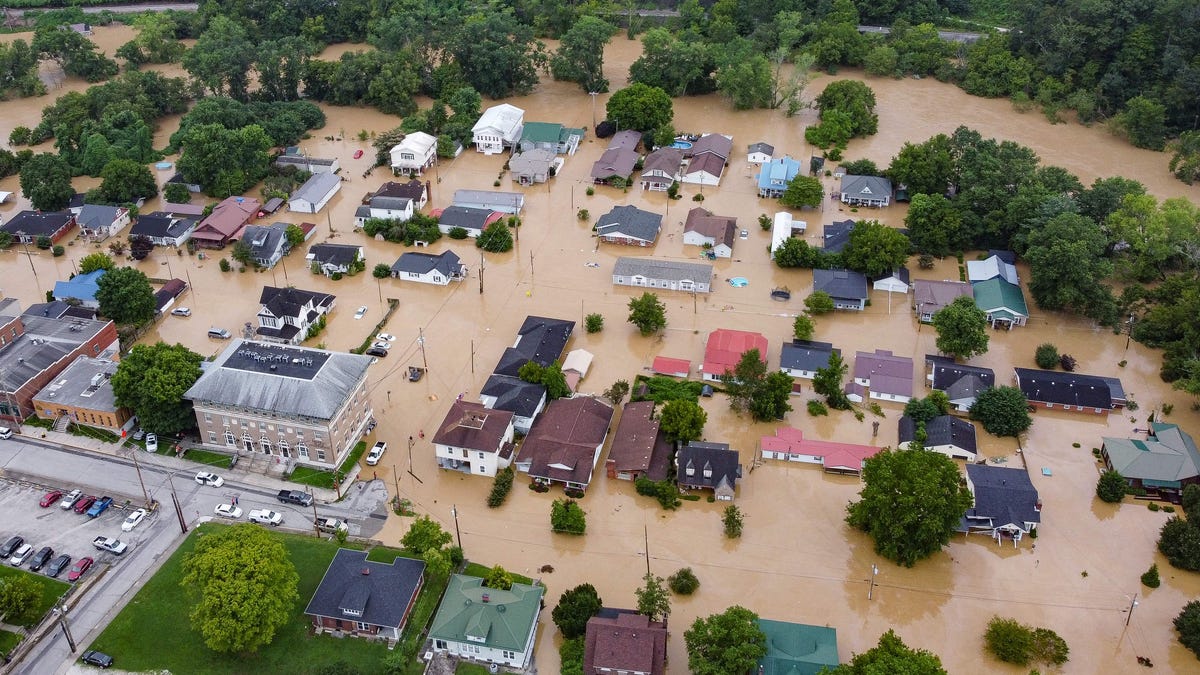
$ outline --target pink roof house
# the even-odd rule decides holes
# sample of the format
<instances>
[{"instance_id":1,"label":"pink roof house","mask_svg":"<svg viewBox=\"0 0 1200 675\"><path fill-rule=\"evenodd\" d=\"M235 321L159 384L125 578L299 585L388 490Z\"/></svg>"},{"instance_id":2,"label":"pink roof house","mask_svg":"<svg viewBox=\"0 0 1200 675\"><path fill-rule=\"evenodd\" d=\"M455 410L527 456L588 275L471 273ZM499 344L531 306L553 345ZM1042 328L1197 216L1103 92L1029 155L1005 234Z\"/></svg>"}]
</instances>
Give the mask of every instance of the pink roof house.
<instances>
[{"instance_id":1,"label":"pink roof house","mask_svg":"<svg viewBox=\"0 0 1200 675\"><path fill-rule=\"evenodd\" d=\"M717 381L727 372L732 372L744 353L752 349L757 349L761 359L765 364L768 345L767 339L759 333L755 332L725 329L718 329L710 333L705 350L705 356L701 368L703 379L709 381Z\"/></svg>"},{"instance_id":2,"label":"pink roof house","mask_svg":"<svg viewBox=\"0 0 1200 675\"><path fill-rule=\"evenodd\" d=\"M760 440L760 449L764 459L775 459L822 465L825 471L833 473L859 474L864 466L865 460L879 452L879 448L872 446L809 439L805 439L801 430L789 427L779 427L774 436L763 436Z\"/></svg>"}]
</instances>

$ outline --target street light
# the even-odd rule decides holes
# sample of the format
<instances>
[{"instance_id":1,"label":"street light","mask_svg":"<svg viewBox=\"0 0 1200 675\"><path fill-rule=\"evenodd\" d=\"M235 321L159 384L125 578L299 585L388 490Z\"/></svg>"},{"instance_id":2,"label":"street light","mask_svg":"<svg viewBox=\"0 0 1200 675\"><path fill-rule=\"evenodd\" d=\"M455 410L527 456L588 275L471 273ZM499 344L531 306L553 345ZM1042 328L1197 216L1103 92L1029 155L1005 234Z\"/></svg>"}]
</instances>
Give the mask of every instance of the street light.
<instances>
[{"instance_id":1,"label":"street light","mask_svg":"<svg viewBox=\"0 0 1200 675\"><path fill-rule=\"evenodd\" d=\"M1125 626L1128 627L1134 610L1139 604L1137 598L1137 594L1135 593L1128 611Z\"/></svg>"},{"instance_id":2,"label":"street light","mask_svg":"<svg viewBox=\"0 0 1200 675\"><path fill-rule=\"evenodd\" d=\"M594 132L596 125L596 111L595 107L596 103L596 97L599 92L592 91L588 93L591 98L592 102L592 128Z\"/></svg>"}]
</instances>

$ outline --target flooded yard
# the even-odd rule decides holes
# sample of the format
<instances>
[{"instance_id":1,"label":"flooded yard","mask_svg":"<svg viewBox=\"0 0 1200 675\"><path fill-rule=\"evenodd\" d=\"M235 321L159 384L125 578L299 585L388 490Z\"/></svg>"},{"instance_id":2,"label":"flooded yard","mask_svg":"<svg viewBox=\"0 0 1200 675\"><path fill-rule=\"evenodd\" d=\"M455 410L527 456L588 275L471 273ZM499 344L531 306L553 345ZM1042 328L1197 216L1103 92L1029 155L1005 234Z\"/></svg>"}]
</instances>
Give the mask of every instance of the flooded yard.
<instances>
[{"instance_id":1,"label":"flooded yard","mask_svg":"<svg viewBox=\"0 0 1200 675\"><path fill-rule=\"evenodd\" d=\"M738 448L746 471L736 502L745 513L745 535L735 542L722 537L721 505L690 501L671 513L600 471L581 504L588 513L588 534L577 538L549 532L549 504L562 493L534 494L522 476L503 508L485 507L490 480L437 470L429 439L457 395L473 398L529 313L579 321L568 349L587 348L596 359L580 391L599 394L617 379L631 380L661 354L700 362L708 332L719 327L755 330L767 336L772 367L811 286L811 272L773 267L756 217L780 210L774 201L758 199L744 147L762 140L804 162L815 151L802 140L813 111L788 120L776 111L735 112L718 96L675 100L675 126L680 132L733 134L735 150L719 188L703 187L704 209L738 218L750 239L736 241L732 259L715 261L713 292L705 297L663 292L669 326L660 337L642 337L625 319L633 290L611 285L611 265L623 254L698 261L699 248L682 246L683 221L701 189L684 185L683 199L603 187L587 197L589 169L607 143L589 136L550 184L525 189L527 204L516 247L510 253L480 255L470 241L438 240L431 251L455 250L471 270L467 279L444 288L371 277L375 263L392 263L406 248L355 233L351 217L363 194L392 177L383 168L362 179L374 153L356 133L391 129L400 119L370 110L323 106L329 123L301 145L311 156L339 158L346 181L321 214L282 213L262 220L317 224L311 243L329 241L365 245L368 272L336 281L309 272L299 250L270 272L219 272L221 252L205 259L161 249L137 265L153 279L183 278L192 288L179 300L194 316L164 318L144 339L178 342L209 356L227 344L204 337L210 325L236 330L254 320L262 285L287 285L337 294L337 304L325 333L309 342L339 351L355 347L374 331L392 297L400 304L384 329L398 338L390 356L379 360L370 373L379 437L397 448L374 471L453 532L453 505L467 556L542 579L549 586L548 609L563 590L585 581L596 585L606 605L631 607L644 570L663 576L690 565L702 583L695 596L674 598L669 672L687 672L683 633L694 619L739 603L767 618L836 627L842 660L873 646L882 632L894 627L908 644L937 652L951 673L1014 672L983 655L982 633L994 613L1056 630L1072 647L1065 673L1140 672L1136 656L1147 656L1168 673L1195 670L1195 657L1178 645L1170 622L1187 600L1200 596L1200 576L1172 569L1154 550L1158 529L1167 517L1133 502L1115 508L1093 498L1098 466L1090 453L1104 435L1127 436L1165 402L1176 408L1167 420L1200 431L1190 397L1172 390L1157 377L1161 354L1083 320L1034 310L1028 327L990 333L990 351L971 362L988 366L1007 384L1013 366L1032 367L1034 347L1048 341L1075 357L1082 373L1118 376L1141 410L1100 416L1040 410L1023 442L980 435L984 455L1027 466L1044 503L1039 538L1001 547L985 537L957 538L941 553L907 570L881 560L866 537L843 524L845 506L861 488L858 479L775 462L755 466L757 440L776 428L733 415L722 397L701 401L709 415L704 437ZM851 143L847 158L867 157L884 166L905 141L918 142L961 125L1031 146L1045 162L1066 167L1087 184L1097 177L1121 174L1142 181L1156 197L1199 197L1200 189L1177 182L1167 171L1168 155L1134 149L1098 128L1050 124L1037 114L1018 115L1007 102L973 98L937 81L867 79L880 104L880 134ZM853 352L883 348L913 358L916 382L922 383L924 354L935 353L933 329L915 322L910 297L873 291L867 311L817 317L816 338L834 343L852 364ZM4 293L29 306L70 273L94 246L76 240L61 258L15 248L0 254ZM812 391L806 386L786 421L812 437L884 446L895 444L901 405L883 403L886 418L808 417L803 404ZM590 222L622 203L664 214L662 235L650 251L596 243ZM509 101L526 110L526 120L591 127L592 102L573 85L547 79L534 94ZM505 160L468 151L430 172L432 207L445 207L458 188L491 189ZM852 216L902 227L904 206L853 212L827 200L823 207L794 214L808 223L808 242L819 242L822 224ZM70 79L49 97L0 102L0 140L16 125L34 126L54 95L86 86ZM639 46L618 35L609 49L605 73L618 89ZM541 672L557 672L557 633L545 612L536 656ZM912 274L919 279L958 279L958 262L948 259ZM109 53L132 35L123 27L97 28L95 38ZM1164 577L1162 588L1145 590L1137 579L1156 560ZM403 534L408 519L392 517L380 536L392 544ZM603 314L606 329L590 336L581 329L584 314ZM428 365L428 376L413 384L405 378L409 365ZM779 285L792 289L790 302L773 302L768 292ZM155 135L161 145L179 123L169 118ZM0 212L6 218L27 205L15 196ZM872 564L880 565L872 600L867 598ZM403 440L420 432L409 464ZM0 190L19 191L16 176L0 181ZM725 281L740 275L749 285L736 289ZM359 305L369 307L363 320L352 318ZM576 219L580 208L589 209L590 223ZM1135 593L1140 604L1125 627ZM518 190L504 174L501 190ZM820 76L811 94L833 78ZM595 102L601 119L606 94Z\"/></svg>"}]
</instances>

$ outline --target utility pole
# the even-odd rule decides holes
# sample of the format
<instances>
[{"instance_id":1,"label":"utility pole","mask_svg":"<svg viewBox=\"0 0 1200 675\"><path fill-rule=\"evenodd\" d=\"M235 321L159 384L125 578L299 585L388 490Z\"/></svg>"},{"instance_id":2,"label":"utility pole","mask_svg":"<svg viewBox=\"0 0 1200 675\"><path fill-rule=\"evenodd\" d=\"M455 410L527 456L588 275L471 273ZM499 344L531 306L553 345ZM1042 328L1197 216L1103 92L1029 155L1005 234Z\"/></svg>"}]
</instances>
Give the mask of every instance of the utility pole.
<instances>
[{"instance_id":1,"label":"utility pole","mask_svg":"<svg viewBox=\"0 0 1200 675\"><path fill-rule=\"evenodd\" d=\"M475 372L475 359L474 361L475 353L474 341L472 338L470 346L470 353L471 361L470 359L471 373L474 374Z\"/></svg>"},{"instance_id":2,"label":"utility pole","mask_svg":"<svg viewBox=\"0 0 1200 675\"><path fill-rule=\"evenodd\" d=\"M147 509L150 509L150 499L146 489L140 469L140 464L138 460L138 451L136 445L132 450L132 455L134 462L135 469L144 497Z\"/></svg>"},{"instance_id":3,"label":"utility pole","mask_svg":"<svg viewBox=\"0 0 1200 675\"><path fill-rule=\"evenodd\" d=\"M62 628L72 654L77 651L77 646L69 628L67 617L67 610L65 606L60 600L59 604L56 610L59 616L59 623Z\"/></svg>"},{"instance_id":4,"label":"utility pole","mask_svg":"<svg viewBox=\"0 0 1200 675\"><path fill-rule=\"evenodd\" d=\"M479 279L479 293L482 295L484 292L484 259L482 251L480 252Z\"/></svg>"},{"instance_id":5,"label":"utility pole","mask_svg":"<svg viewBox=\"0 0 1200 675\"><path fill-rule=\"evenodd\" d=\"M458 542L458 546L461 552L463 550L461 537L461 533L459 527L458 516L457 512L456 505L452 505L451 513L454 518L457 542Z\"/></svg>"},{"instance_id":6,"label":"utility pole","mask_svg":"<svg viewBox=\"0 0 1200 675\"><path fill-rule=\"evenodd\" d=\"M1128 627L1134 610L1139 603L1137 599L1137 594L1135 593L1128 611L1125 626Z\"/></svg>"},{"instance_id":7,"label":"utility pole","mask_svg":"<svg viewBox=\"0 0 1200 675\"><path fill-rule=\"evenodd\" d=\"M875 583L875 578L878 572L878 567L874 564L872 564L872 575L870 580L870 584L868 598L870 601L873 597L873 590Z\"/></svg>"},{"instance_id":8,"label":"utility pole","mask_svg":"<svg viewBox=\"0 0 1200 675\"><path fill-rule=\"evenodd\" d=\"M425 349L425 340L423 336L423 328L419 326L419 331L418 344L420 348L423 362L423 366L426 371L428 371L428 367Z\"/></svg>"},{"instance_id":9,"label":"utility pole","mask_svg":"<svg viewBox=\"0 0 1200 675\"><path fill-rule=\"evenodd\" d=\"M534 273L534 255L532 251L530 253L531 275L532 277Z\"/></svg>"},{"instance_id":10,"label":"utility pole","mask_svg":"<svg viewBox=\"0 0 1200 675\"><path fill-rule=\"evenodd\" d=\"M398 472L393 463L393 474L396 493L396 501L397 511L399 511L401 495L400 497L400 490L398 478Z\"/></svg>"},{"instance_id":11,"label":"utility pole","mask_svg":"<svg viewBox=\"0 0 1200 675\"><path fill-rule=\"evenodd\" d=\"M191 289L194 297L198 297L198 293L197 293L193 284L190 278L190 272L185 267L185 276L187 277L189 290Z\"/></svg>"},{"instance_id":12,"label":"utility pole","mask_svg":"<svg viewBox=\"0 0 1200 675\"><path fill-rule=\"evenodd\" d=\"M598 94L598 92L593 91L588 93L592 101L592 129L594 133L596 125L596 97Z\"/></svg>"},{"instance_id":13,"label":"utility pole","mask_svg":"<svg viewBox=\"0 0 1200 675\"><path fill-rule=\"evenodd\" d=\"M321 538L321 533L318 524L318 519L315 498L312 503L313 517L313 525L316 538Z\"/></svg>"},{"instance_id":14,"label":"utility pole","mask_svg":"<svg viewBox=\"0 0 1200 675\"><path fill-rule=\"evenodd\" d=\"M646 563L647 577L651 576L650 561L650 556L648 546L648 530L646 525L644 523L644 546Z\"/></svg>"},{"instance_id":15,"label":"utility pole","mask_svg":"<svg viewBox=\"0 0 1200 675\"><path fill-rule=\"evenodd\" d=\"M181 529L181 533L186 534L188 530L187 524L173 484L174 472L168 476L168 482L170 487L173 506L175 510Z\"/></svg>"}]
</instances>

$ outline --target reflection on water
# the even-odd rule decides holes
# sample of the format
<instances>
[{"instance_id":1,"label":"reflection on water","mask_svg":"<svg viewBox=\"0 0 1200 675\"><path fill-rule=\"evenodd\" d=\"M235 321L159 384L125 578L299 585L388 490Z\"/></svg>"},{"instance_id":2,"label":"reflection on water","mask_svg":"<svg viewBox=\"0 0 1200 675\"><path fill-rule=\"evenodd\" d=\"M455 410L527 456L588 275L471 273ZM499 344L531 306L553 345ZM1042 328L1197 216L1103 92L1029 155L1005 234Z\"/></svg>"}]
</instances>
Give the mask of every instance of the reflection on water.
<instances>
[{"instance_id":1,"label":"reflection on water","mask_svg":"<svg viewBox=\"0 0 1200 675\"><path fill-rule=\"evenodd\" d=\"M406 452L385 458L378 471L419 507L451 529L455 504L467 556L536 577L549 584L550 606L562 591L584 581L595 584L607 605L630 607L647 565L662 577L690 565L702 583L695 597L674 599L670 673L687 671L682 633L695 618L741 603L768 618L837 626L842 659L871 647L882 632L894 626L908 643L938 652L951 672L1012 672L983 657L979 638L993 613L1056 629L1072 647L1065 673L1129 672L1140 654L1182 673L1195 659L1175 643L1170 622L1183 602L1200 594L1198 575L1175 572L1155 555L1154 540L1166 516L1132 503L1112 508L1093 499L1097 465L1090 453L1104 435L1127 435L1164 401L1176 404L1171 420L1200 432L1189 398L1171 390L1158 379L1159 354L1083 320L1035 311L1028 327L991 333L990 352L972 361L996 369L999 380L1008 383L1012 366L1033 366L1033 347L1047 341L1078 358L1080 372L1117 375L1141 410L1101 417L1040 410L1022 444L980 433L981 453L1019 467L1026 461L1044 502L1040 539L1027 539L1016 552L981 537L954 540L944 551L910 569L879 560L869 539L843 525L845 506L858 492L858 480L774 462L754 466L757 439L776 427L732 415L721 397L701 401L709 416L704 436L737 447L746 470L737 505L745 512L745 535L735 542L723 539L719 505L700 500L668 513L624 483L599 477L582 502L590 520L585 538L551 534L548 525L550 503L561 493L535 494L520 479L507 504L495 510L484 507L489 481L436 470L429 438L457 394L474 397L524 317L531 313L574 319L598 311L607 322L600 334L577 331L569 348L585 347L597 357L580 390L598 394L619 378L631 380L661 354L700 362L708 332L719 327L756 330L768 337L772 365L811 286L811 272L772 267L756 216L778 210L777 203L757 199L752 172L741 155L732 157L720 188L703 188L704 208L738 218L751 237L736 242L733 259L713 262L717 280L709 297L664 293L669 324L662 337L642 337L625 321L633 289L612 287L610 269L618 256L650 254L597 243L574 212L587 207L593 221L616 204L633 204L665 215L656 257L695 261L700 250L682 245L682 223L700 189L685 185L682 200L603 187L586 197L588 171L606 144L589 137L549 186L528 187L524 224L513 252L481 256L470 242L438 241L432 251L455 250L472 270L469 279L445 288L374 279L368 271L377 263L391 264L406 248L354 233L351 216L362 195L391 177L381 169L364 179L372 152L356 132L390 129L400 120L373 110L324 106L329 123L302 144L309 155L339 158L347 182L321 215L279 213L277 220L318 224L313 240L365 245L368 273L335 281L309 273L298 250L272 271L220 273L217 260L160 250L136 265L153 278L183 278L192 286L179 302L194 309L192 318L166 317L144 339L180 342L208 356L225 346L204 336L210 325L236 329L254 318L262 285L292 285L338 296L326 333L309 342L345 351L373 333L390 297L400 302L385 330L397 336L397 346L370 373L380 438L393 441L426 432L414 448L411 478ZM1043 159L1078 173L1084 182L1119 171L1143 182L1160 198L1198 193L1168 176L1165 155L1131 148L1098 129L1049 124L1037 115L1017 115L1008 103L974 98L939 82L869 78L880 107L880 135L852 142L846 157L886 163L905 141L918 142L962 124L1033 147ZM833 342L852 361L853 352L886 348L913 358L915 382L923 382L923 355L935 352L933 330L914 321L907 297L874 292L866 312L818 317L816 338ZM677 130L733 134L735 151L762 140L804 162L813 151L802 139L813 112L788 120L775 111L732 112L725 100L712 96L675 101ZM75 240L62 258L14 249L0 254L5 294L35 303L95 247ZM883 403L885 418L841 414L812 419L804 411L807 385L786 421L814 437L893 446L901 406ZM448 205L456 188L491 189L504 159L468 152L430 172L433 208ZM572 85L546 80L534 94L512 101L527 110L527 119L591 126L591 100ZM847 217L872 218L900 227L905 206L854 212L827 201L796 216L809 222L808 241L818 242L822 223ZM0 102L0 139L18 124L34 127L49 98ZM1144 596L1128 631L1124 616L1141 573L1158 560L1164 585ZM638 45L618 37L608 49L607 77L619 87ZM545 673L557 671L556 631L547 616L539 636L538 661ZM98 28L96 38L109 53L132 35L123 27ZM931 270L912 270L917 278L958 279L957 261L944 260ZM393 517L380 536L392 544L404 533L408 519ZM417 384L405 380L405 366L428 363L430 373ZM783 304L768 297L774 286L789 286L794 298ZM160 146L179 124L165 119L154 137ZM872 599L867 600L872 563L880 566ZM0 216L25 207L20 201L0 206ZM746 277L747 287L731 288L725 278ZM53 95L86 86L71 79ZM18 190L13 176L0 182L0 190ZM358 305L369 307L364 320L352 319ZM351 46L327 49L332 59ZM833 78L820 76L813 93ZM80 190L96 183L79 178Z\"/></svg>"}]
</instances>

